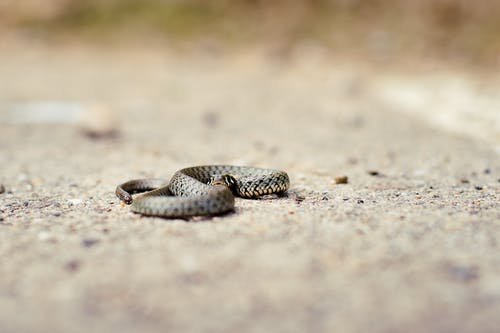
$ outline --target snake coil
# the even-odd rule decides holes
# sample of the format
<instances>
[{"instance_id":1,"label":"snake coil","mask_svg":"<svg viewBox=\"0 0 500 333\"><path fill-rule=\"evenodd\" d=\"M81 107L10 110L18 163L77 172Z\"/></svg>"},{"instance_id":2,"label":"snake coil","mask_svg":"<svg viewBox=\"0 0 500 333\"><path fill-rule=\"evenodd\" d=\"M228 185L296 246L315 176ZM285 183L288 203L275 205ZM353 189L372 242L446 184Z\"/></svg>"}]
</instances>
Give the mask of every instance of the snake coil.
<instances>
[{"instance_id":1,"label":"snake coil","mask_svg":"<svg viewBox=\"0 0 500 333\"><path fill-rule=\"evenodd\" d=\"M185 168L176 172L169 183L161 179L152 178L132 180L118 185L115 192L118 198L127 204L131 204L132 211L143 215L167 217L186 217L204 215L215 215L224 213L234 209L234 195L245 198L254 198L264 195L285 192L289 187L290 182L287 173L279 170L240 166L220 165L208 165ZM147 192L133 200L131 193Z\"/></svg>"}]
</instances>

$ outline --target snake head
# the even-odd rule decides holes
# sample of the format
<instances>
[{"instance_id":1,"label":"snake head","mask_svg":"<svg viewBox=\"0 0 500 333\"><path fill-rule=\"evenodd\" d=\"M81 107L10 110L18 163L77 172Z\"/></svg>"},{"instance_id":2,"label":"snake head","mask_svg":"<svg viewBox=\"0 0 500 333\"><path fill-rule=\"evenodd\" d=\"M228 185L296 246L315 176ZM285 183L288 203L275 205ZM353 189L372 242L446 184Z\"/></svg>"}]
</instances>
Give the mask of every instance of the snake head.
<instances>
[{"instance_id":1,"label":"snake head","mask_svg":"<svg viewBox=\"0 0 500 333\"><path fill-rule=\"evenodd\" d=\"M236 183L236 179L232 175L226 174L222 174L224 175L216 175L211 177L209 182L207 183L210 185L222 185L226 186L232 190L234 187Z\"/></svg>"}]
</instances>

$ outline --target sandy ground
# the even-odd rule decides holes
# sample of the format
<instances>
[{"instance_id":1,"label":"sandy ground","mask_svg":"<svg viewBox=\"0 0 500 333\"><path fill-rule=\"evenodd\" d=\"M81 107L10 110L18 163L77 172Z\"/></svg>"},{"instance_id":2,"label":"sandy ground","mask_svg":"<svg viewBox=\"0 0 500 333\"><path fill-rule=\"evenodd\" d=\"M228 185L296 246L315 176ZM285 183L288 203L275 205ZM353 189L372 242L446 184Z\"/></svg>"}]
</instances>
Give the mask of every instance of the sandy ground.
<instances>
[{"instance_id":1,"label":"sandy ground","mask_svg":"<svg viewBox=\"0 0 500 333\"><path fill-rule=\"evenodd\" d=\"M317 60L282 63L273 58L262 61L250 55L234 57L208 54L186 58L163 51L101 51L77 47L55 49L38 46L5 48L0 54L0 181L6 189L0 198L0 332L438 332L498 332L500 328L500 213L499 209L500 161L495 142L495 125L477 137L449 132L420 118L388 106L372 90L385 77L363 67ZM293 183L287 197L236 201L236 212L222 217L173 220L140 217L121 206L114 194L115 185L128 179L153 176L167 178L180 167L214 163L250 165L286 169ZM335 184L335 177L346 175L349 184ZM115 135L99 135L109 129L116 130ZM93 129L99 136L88 136Z\"/></svg>"}]
</instances>

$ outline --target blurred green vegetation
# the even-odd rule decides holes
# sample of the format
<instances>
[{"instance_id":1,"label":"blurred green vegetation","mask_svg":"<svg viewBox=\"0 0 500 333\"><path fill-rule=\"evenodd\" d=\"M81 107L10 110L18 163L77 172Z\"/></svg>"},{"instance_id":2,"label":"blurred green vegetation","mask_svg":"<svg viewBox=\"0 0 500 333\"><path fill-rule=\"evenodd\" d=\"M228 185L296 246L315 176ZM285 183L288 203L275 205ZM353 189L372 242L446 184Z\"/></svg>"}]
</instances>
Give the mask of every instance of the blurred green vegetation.
<instances>
[{"instance_id":1,"label":"blurred green vegetation","mask_svg":"<svg viewBox=\"0 0 500 333\"><path fill-rule=\"evenodd\" d=\"M223 14L214 7L203 2L197 3L191 1L181 2L161 2L149 0L142 1L130 0L122 1L88 1L84 3L73 3L62 13L52 20L44 22L36 22L51 28L63 28L81 32L90 31L94 33L116 33L122 31L123 27L138 28L149 30L158 34L163 34L171 36L178 36L195 35L203 32L203 27L213 28L224 20Z\"/></svg>"},{"instance_id":2,"label":"blurred green vegetation","mask_svg":"<svg viewBox=\"0 0 500 333\"><path fill-rule=\"evenodd\" d=\"M194 41L205 38L211 38L228 44L274 43L285 49L290 49L304 41L313 42L333 50L349 50L359 53L383 57L395 57L413 54L440 57L460 57L470 62L498 62L500 58L500 0L419 0L277 0L273 1L257 0L112 0L25 0L25 4L34 3L31 12L20 7L8 13L9 8L4 6L5 15L0 15L0 19L9 19L11 27L20 27L51 36L69 35L73 38L135 38L147 35L166 38L170 41ZM37 2L53 10L46 10L37 15Z\"/></svg>"}]
</instances>

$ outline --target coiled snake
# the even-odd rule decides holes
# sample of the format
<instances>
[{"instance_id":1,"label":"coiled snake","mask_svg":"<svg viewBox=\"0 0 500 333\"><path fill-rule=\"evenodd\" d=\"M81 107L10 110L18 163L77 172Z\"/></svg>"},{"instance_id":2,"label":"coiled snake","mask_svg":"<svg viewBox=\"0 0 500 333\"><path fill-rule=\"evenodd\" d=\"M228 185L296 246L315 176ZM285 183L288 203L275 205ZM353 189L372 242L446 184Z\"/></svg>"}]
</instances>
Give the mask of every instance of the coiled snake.
<instances>
[{"instance_id":1,"label":"coiled snake","mask_svg":"<svg viewBox=\"0 0 500 333\"><path fill-rule=\"evenodd\" d=\"M185 217L203 215L215 215L224 213L234 209L234 195L245 198L254 198L264 195L285 192L289 187L290 182L287 173L279 170L250 167L223 165L208 165L185 168L176 172L168 184L164 180L155 178L132 180L117 186L115 193L119 199L127 204L131 204L131 211L145 215L168 217ZM148 191L133 200L131 194Z\"/></svg>"}]
</instances>

